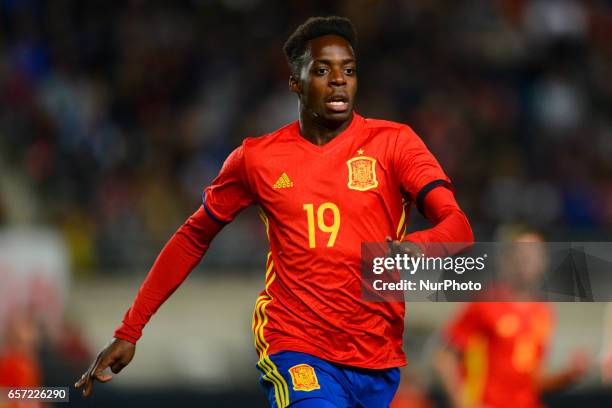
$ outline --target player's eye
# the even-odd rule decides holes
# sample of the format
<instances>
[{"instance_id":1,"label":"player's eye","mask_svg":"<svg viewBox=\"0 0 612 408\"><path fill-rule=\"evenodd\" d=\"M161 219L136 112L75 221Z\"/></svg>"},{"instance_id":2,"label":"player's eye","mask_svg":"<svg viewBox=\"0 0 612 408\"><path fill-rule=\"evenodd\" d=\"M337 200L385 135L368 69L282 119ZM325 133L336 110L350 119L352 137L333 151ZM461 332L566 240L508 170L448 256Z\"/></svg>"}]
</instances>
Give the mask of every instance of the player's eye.
<instances>
[{"instance_id":1,"label":"player's eye","mask_svg":"<svg viewBox=\"0 0 612 408\"><path fill-rule=\"evenodd\" d=\"M315 71L316 75L322 76L328 73L329 69L324 67L318 67L320 68L316 68Z\"/></svg>"},{"instance_id":2,"label":"player's eye","mask_svg":"<svg viewBox=\"0 0 612 408\"><path fill-rule=\"evenodd\" d=\"M351 75L349 76L355 75L356 71L356 69L351 67L352 68L345 68L345 74L347 75Z\"/></svg>"}]
</instances>

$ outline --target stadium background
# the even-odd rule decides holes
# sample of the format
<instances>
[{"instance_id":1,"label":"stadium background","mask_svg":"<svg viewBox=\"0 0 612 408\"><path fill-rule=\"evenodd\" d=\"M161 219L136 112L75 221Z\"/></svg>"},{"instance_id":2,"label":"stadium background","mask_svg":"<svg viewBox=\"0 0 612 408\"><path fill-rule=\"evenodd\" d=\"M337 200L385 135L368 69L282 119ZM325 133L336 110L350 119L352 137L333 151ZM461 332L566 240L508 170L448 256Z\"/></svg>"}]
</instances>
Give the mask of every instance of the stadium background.
<instances>
[{"instance_id":1,"label":"stadium background","mask_svg":"<svg viewBox=\"0 0 612 408\"><path fill-rule=\"evenodd\" d=\"M421 135L455 183L459 202L470 218L477 241L492 240L499 224L520 220L541 227L552 241L609 241L612 222L612 47L612 4L606 1L537 0L453 1L317 1L209 0L174 2L134 0L128 2L0 0L0 338L7 345L18 331L29 333L46 385L72 385L98 349L107 342L157 253L172 233L199 204L202 188L213 178L225 157L244 137L264 134L296 118L296 100L287 90L288 70L280 47L293 29L310 15L348 15L357 26L360 85L357 110L364 115L408 123ZM135 361L109 385L97 385L93 399L84 403L75 391L71 397L73 406L165 406L169 404L213 406L264 406L258 386L250 329L251 310L262 283L267 241L255 211L248 210L218 236L203 263L153 319L139 345ZM611 396L601 387L596 366L602 344L603 304L558 304L558 328L548 362L551 368L562 366L575 348L588 351L594 363L589 376L566 394L548 396L551 406L595 406ZM407 394L430 393L439 400L429 362L434 334L458 306L453 304L408 304L406 347L412 364L405 369L403 387ZM413 214L412 230L426 226L419 214Z\"/></svg>"}]
</instances>

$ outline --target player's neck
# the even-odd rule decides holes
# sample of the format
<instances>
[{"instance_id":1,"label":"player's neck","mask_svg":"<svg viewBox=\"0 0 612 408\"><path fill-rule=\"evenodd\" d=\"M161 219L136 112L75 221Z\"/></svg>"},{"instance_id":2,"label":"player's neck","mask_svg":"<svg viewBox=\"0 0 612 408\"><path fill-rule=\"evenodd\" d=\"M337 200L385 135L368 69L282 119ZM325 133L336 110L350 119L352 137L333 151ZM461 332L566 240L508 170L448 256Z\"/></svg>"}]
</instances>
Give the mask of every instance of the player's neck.
<instances>
[{"instance_id":1,"label":"player's neck","mask_svg":"<svg viewBox=\"0 0 612 408\"><path fill-rule=\"evenodd\" d=\"M351 115L349 119L343 122L331 123L323 123L311 115L309 115L305 112L301 112L299 122L301 135L310 142L318 146L324 145L328 143L345 130L346 130L353 120L354 115Z\"/></svg>"},{"instance_id":2,"label":"player's neck","mask_svg":"<svg viewBox=\"0 0 612 408\"><path fill-rule=\"evenodd\" d=\"M537 293L531 288L515 287L512 296L515 301L535 301L539 298L538 297Z\"/></svg>"}]
</instances>

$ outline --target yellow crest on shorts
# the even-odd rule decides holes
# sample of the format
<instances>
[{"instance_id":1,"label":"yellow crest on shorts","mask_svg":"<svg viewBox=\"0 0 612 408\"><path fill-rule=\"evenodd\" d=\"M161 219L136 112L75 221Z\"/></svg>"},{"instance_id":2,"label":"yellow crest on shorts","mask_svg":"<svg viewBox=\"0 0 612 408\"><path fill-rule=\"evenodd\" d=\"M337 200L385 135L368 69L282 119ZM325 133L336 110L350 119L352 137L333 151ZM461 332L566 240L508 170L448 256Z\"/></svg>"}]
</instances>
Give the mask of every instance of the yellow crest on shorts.
<instances>
[{"instance_id":1,"label":"yellow crest on shorts","mask_svg":"<svg viewBox=\"0 0 612 408\"><path fill-rule=\"evenodd\" d=\"M291 376L293 385L293 389L297 391L311 391L316 389L320 389L320 387L314 368L309 365L305 364L300 364L289 368L289 372Z\"/></svg>"},{"instance_id":2,"label":"yellow crest on shorts","mask_svg":"<svg viewBox=\"0 0 612 408\"><path fill-rule=\"evenodd\" d=\"M364 191L377 187L378 183L375 170L376 164L376 159L365 156L359 156L351 159L346 162L348 167L349 174L348 177L348 188L353 190Z\"/></svg>"}]
</instances>

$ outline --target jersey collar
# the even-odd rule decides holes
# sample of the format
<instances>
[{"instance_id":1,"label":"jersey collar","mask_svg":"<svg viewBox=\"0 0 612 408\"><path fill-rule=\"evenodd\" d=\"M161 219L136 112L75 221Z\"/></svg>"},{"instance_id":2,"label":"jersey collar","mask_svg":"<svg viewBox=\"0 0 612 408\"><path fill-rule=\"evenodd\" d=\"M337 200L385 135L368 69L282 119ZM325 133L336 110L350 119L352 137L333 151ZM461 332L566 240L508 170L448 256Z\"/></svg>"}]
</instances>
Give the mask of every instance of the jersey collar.
<instances>
[{"instance_id":1,"label":"jersey collar","mask_svg":"<svg viewBox=\"0 0 612 408\"><path fill-rule=\"evenodd\" d=\"M353 116L350 125L326 144L320 146L313 143L301 135L299 123L299 120L294 122L291 133L299 144L311 151L319 153L327 152L344 143L344 141L352 139L354 135L363 129L365 125L365 120L362 116L355 112L353 112Z\"/></svg>"}]
</instances>

